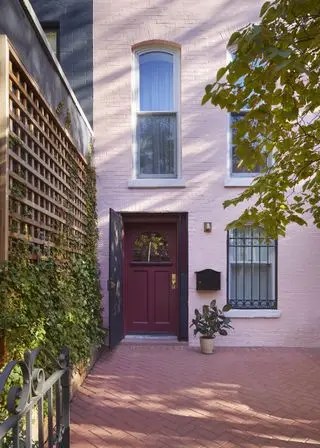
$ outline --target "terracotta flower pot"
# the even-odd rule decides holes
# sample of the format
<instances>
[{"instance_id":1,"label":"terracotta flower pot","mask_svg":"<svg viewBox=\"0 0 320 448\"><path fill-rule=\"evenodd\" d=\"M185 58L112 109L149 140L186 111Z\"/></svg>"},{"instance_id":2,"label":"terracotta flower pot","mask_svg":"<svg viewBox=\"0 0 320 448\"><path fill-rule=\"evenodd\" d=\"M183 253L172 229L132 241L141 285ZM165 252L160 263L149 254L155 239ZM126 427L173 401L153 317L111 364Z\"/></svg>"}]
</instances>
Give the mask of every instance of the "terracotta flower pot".
<instances>
[{"instance_id":1,"label":"terracotta flower pot","mask_svg":"<svg viewBox=\"0 0 320 448\"><path fill-rule=\"evenodd\" d=\"M210 338L202 336L200 338L200 345L201 353L206 354L212 354L214 350L214 338Z\"/></svg>"}]
</instances>

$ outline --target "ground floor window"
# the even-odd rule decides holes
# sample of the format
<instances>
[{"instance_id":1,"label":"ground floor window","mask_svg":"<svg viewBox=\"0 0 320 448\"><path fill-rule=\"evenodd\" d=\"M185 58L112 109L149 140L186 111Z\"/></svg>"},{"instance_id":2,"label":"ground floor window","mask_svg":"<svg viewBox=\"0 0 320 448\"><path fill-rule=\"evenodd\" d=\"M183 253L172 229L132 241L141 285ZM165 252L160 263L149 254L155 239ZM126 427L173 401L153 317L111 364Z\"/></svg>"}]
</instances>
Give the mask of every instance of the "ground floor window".
<instances>
[{"instance_id":1,"label":"ground floor window","mask_svg":"<svg viewBox=\"0 0 320 448\"><path fill-rule=\"evenodd\" d=\"M263 230L259 228L253 228L249 226L243 229L233 229L228 232L228 300L234 309L273 309L277 308L277 241L273 240L267 240L264 235Z\"/></svg>"}]
</instances>

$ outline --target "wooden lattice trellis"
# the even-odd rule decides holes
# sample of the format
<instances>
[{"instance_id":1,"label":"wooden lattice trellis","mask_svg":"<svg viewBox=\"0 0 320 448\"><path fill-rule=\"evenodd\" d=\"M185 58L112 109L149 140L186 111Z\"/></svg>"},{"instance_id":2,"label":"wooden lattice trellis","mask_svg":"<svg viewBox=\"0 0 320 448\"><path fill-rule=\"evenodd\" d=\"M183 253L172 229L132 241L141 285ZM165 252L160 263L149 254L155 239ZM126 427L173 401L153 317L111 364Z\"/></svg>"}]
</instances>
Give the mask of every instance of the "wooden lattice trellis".
<instances>
[{"instance_id":1,"label":"wooden lattice trellis","mask_svg":"<svg viewBox=\"0 0 320 448\"><path fill-rule=\"evenodd\" d=\"M1 37L0 46L1 65L0 69L1 95L0 109L1 127L1 189L0 193L1 207L1 259L6 259L11 246L20 238L29 241L30 256L48 255L53 247L62 241L60 236L64 235L66 250L76 253L82 253L84 246L86 211L86 161L78 151L71 137L45 99L34 81L23 66L14 50L5 37Z\"/></svg>"}]
</instances>

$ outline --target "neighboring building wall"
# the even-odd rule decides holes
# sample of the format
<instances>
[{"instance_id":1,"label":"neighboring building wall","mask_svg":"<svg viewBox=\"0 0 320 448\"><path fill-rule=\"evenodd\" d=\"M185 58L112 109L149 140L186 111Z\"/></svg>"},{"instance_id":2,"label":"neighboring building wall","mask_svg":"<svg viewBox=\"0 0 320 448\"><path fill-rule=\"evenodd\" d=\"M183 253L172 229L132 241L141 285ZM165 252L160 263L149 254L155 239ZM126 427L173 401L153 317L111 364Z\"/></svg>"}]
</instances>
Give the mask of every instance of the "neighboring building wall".
<instances>
[{"instance_id":1,"label":"neighboring building wall","mask_svg":"<svg viewBox=\"0 0 320 448\"><path fill-rule=\"evenodd\" d=\"M99 216L100 246L99 252L104 290L105 314L105 324L108 322L107 300L109 213L109 206L119 211L189 212L189 319L196 308L216 297L221 307L226 301L226 224L237 216L241 210L233 208L224 210L222 204L223 200L233 197L242 189L226 187L228 118L226 113L212 106L200 107L205 85L212 81L216 72L226 61L226 45L229 37L234 30L258 18L259 8L262 3L245 0L235 3L227 0L205 1L175 0L163 3L153 0L107 2L103 0L94 0L94 117ZM132 56L131 45L150 39L166 39L181 44L181 133L183 177L186 187L181 189L128 189L128 181L132 175L132 126L131 103ZM319 231L312 227L304 228L293 226L288 229L288 237L279 240L278 275L278 307L282 315L277 318L233 319L234 330L229 337L217 339L218 344L245 346L265 345L274 346L320 346L320 284L318 276L320 269L319 247L320 239ZM195 288L195 272L208 266L222 272L222 290L216 293L198 293ZM213 222L213 232L207 234L202 231L205 220ZM189 344L197 344L190 329Z\"/></svg>"},{"instance_id":2,"label":"neighboring building wall","mask_svg":"<svg viewBox=\"0 0 320 448\"><path fill-rule=\"evenodd\" d=\"M52 140L52 134L48 130L48 126L55 125L56 121L44 114L48 103L54 113L60 103L61 114L58 118L63 128L65 124L65 118L70 116L72 129L70 133L77 148L82 154L86 153L92 141L92 129L65 77L60 67L56 65L51 53L41 35L40 27L28 0L0 0L1 70L0 100L1 105L0 124L1 180L0 194L1 198L0 218L1 248L0 253L1 261L6 260L8 253L8 241L9 221L12 217L9 211L9 197L13 190L13 184L8 184L12 179L13 170L19 166L20 177L26 176L22 184L25 195L31 184L31 190L34 182L40 180L39 184L46 184L46 194L51 194L61 188L57 179L60 174L59 170L51 158L43 157L37 168L31 155L48 152L47 140L41 136L37 146L33 144L39 138L36 121L42 128L42 133L47 133ZM43 231L44 226L48 232L49 223L40 218L49 213L48 204L56 203L56 196L51 196L51 200L36 202L35 196L42 197L41 192L39 196L32 194L32 201L28 195L28 210L33 218L30 225L30 214L24 216L19 225L25 224L31 235L29 241L33 244L36 239L35 233L30 232L31 228ZM16 89L12 88L13 98L19 92L18 107L13 108L14 100L10 99L11 104L10 111L14 110L12 120L17 126L12 128L8 146L12 149L13 136L18 139L17 146L18 148L14 160L7 147L9 134L9 97L9 53L7 40L10 41L10 55L16 52L19 60L17 64L21 78L12 82ZM0 330L0 361L5 352L4 336ZM61 211L55 206L50 209L51 226L56 213L59 219ZM56 154L62 150L54 144L50 148L51 154L55 154L60 163L63 158ZM20 201L15 202L19 212L26 206L21 203L26 199L20 197ZM33 99L25 97L26 88L22 81L27 76L28 93ZM22 108L28 109L29 116L26 121L23 113ZM36 203L37 219L31 206ZM67 137L62 144L62 148L69 144ZM27 151L21 149L21 138ZM52 175L49 180L48 173L51 169ZM13 66L17 62L13 57ZM23 219L29 219L28 225ZM15 51L11 52L11 45ZM30 154L26 160L26 153ZM29 131L24 130L30 126ZM22 127L24 131L20 133ZM44 103L41 96L45 99Z\"/></svg>"},{"instance_id":3,"label":"neighboring building wall","mask_svg":"<svg viewBox=\"0 0 320 448\"><path fill-rule=\"evenodd\" d=\"M71 113L72 134L80 151L86 153L93 137L88 121L80 107L76 104L59 71L53 60L50 52L36 29L35 24L28 14L33 12L28 0L10 0L10 2L0 1L0 33L6 35L11 42L28 71L37 82L45 98L55 111L59 103L63 103L62 113L65 114L60 118L64 119L68 111ZM22 6L26 4L26 9ZM30 8L28 13L28 5Z\"/></svg>"},{"instance_id":4,"label":"neighboring building wall","mask_svg":"<svg viewBox=\"0 0 320 448\"><path fill-rule=\"evenodd\" d=\"M93 9L92 0L31 0L31 2L40 22L59 22L59 59L62 67L83 109L91 124L92 124L92 101L93 95L92 72L93 68L92 53L92 31Z\"/></svg>"}]
</instances>

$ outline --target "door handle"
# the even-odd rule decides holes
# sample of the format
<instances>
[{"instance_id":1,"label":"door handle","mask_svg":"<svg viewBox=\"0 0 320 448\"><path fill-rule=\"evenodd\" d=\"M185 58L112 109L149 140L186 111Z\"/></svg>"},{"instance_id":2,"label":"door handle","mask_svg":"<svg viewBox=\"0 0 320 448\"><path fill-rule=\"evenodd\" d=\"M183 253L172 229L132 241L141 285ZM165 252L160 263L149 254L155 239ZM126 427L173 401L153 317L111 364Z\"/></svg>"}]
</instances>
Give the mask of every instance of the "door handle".
<instances>
[{"instance_id":1,"label":"door handle","mask_svg":"<svg viewBox=\"0 0 320 448\"><path fill-rule=\"evenodd\" d=\"M177 277L175 273L172 273L171 276L171 286L172 290L175 290L176 289L177 281Z\"/></svg>"}]
</instances>

